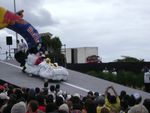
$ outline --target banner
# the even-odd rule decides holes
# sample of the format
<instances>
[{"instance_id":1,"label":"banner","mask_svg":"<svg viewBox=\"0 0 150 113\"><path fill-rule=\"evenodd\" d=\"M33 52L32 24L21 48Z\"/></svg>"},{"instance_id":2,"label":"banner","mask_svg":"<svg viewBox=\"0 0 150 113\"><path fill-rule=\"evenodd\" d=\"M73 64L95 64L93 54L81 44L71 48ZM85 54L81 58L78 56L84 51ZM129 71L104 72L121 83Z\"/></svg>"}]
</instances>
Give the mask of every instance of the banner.
<instances>
[{"instance_id":1,"label":"banner","mask_svg":"<svg viewBox=\"0 0 150 113\"><path fill-rule=\"evenodd\" d=\"M1 7L0 8L0 29L7 27L8 28L16 32L22 36L26 41L28 45L29 48L34 47L39 43L41 42L41 38L37 30L28 22L22 18L22 16L16 14Z\"/></svg>"}]
</instances>

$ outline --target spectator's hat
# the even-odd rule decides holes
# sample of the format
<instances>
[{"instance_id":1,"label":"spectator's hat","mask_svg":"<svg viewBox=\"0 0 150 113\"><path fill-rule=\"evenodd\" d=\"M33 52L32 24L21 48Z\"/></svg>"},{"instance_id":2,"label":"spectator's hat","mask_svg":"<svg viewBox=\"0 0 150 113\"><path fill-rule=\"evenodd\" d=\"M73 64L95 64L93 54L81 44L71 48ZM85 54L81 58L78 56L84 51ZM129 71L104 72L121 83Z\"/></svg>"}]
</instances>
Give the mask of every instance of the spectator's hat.
<instances>
[{"instance_id":1,"label":"spectator's hat","mask_svg":"<svg viewBox=\"0 0 150 113\"><path fill-rule=\"evenodd\" d=\"M58 96L63 94L63 91L61 90L58 92L57 93Z\"/></svg>"},{"instance_id":2,"label":"spectator's hat","mask_svg":"<svg viewBox=\"0 0 150 113\"><path fill-rule=\"evenodd\" d=\"M136 92L136 93L133 94L133 96L135 100L135 104L139 104L141 102L142 98L140 94Z\"/></svg>"},{"instance_id":3,"label":"spectator's hat","mask_svg":"<svg viewBox=\"0 0 150 113\"><path fill-rule=\"evenodd\" d=\"M76 93L72 96L80 98L80 94Z\"/></svg>"},{"instance_id":4,"label":"spectator's hat","mask_svg":"<svg viewBox=\"0 0 150 113\"><path fill-rule=\"evenodd\" d=\"M11 108L11 113L26 113L26 106L24 102L20 102L18 103L13 105L12 110Z\"/></svg>"},{"instance_id":5,"label":"spectator's hat","mask_svg":"<svg viewBox=\"0 0 150 113\"><path fill-rule=\"evenodd\" d=\"M100 104L102 107L105 103L105 97L101 95L101 96L96 97L94 101L96 104Z\"/></svg>"},{"instance_id":6,"label":"spectator's hat","mask_svg":"<svg viewBox=\"0 0 150 113\"><path fill-rule=\"evenodd\" d=\"M139 93L138 93L134 93L133 96L136 100L142 97L141 96Z\"/></svg>"},{"instance_id":7,"label":"spectator's hat","mask_svg":"<svg viewBox=\"0 0 150 113\"><path fill-rule=\"evenodd\" d=\"M4 100L8 100L9 98L6 93L0 93L0 99Z\"/></svg>"},{"instance_id":8,"label":"spectator's hat","mask_svg":"<svg viewBox=\"0 0 150 113\"><path fill-rule=\"evenodd\" d=\"M69 113L69 109L68 105L64 103L65 104L62 104L59 108L59 110L63 111L67 111L65 112Z\"/></svg>"},{"instance_id":9,"label":"spectator's hat","mask_svg":"<svg viewBox=\"0 0 150 113\"><path fill-rule=\"evenodd\" d=\"M128 112L129 113L148 113L148 111L143 105L137 104L139 105L136 105L132 107L131 108Z\"/></svg>"},{"instance_id":10,"label":"spectator's hat","mask_svg":"<svg viewBox=\"0 0 150 113\"><path fill-rule=\"evenodd\" d=\"M70 100L72 96L69 94L68 94L66 98L66 100Z\"/></svg>"}]
</instances>

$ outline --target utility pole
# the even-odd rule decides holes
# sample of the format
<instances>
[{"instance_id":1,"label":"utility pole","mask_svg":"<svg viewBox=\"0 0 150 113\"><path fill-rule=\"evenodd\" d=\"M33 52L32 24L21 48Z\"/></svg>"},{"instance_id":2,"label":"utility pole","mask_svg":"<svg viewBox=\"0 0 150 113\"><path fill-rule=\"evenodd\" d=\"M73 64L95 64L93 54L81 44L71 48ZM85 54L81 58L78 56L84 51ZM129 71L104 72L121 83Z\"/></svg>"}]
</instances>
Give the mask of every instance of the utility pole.
<instances>
[{"instance_id":1,"label":"utility pole","mask_svg":"<svg viewBox=\"0 0 150 113\"><path fill-rule=\"evenodd\" d=\"M16 47L18 50L18 45L17 41L18 39L18 35L16 31ZM16 13L16 0L14 0L14 13Z\"/></svg>"}]
</instances>

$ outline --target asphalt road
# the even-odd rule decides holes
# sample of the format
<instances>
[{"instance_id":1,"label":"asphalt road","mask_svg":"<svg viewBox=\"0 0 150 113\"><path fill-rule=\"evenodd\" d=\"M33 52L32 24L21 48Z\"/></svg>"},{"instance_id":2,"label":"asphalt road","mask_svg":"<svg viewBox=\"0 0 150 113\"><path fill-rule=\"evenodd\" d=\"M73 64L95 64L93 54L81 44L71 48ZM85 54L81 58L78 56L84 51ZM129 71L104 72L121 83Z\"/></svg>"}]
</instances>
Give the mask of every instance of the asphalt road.
<instances>
[{"instance_id":1,"label":"asphalt road","mask_svg":"<svg viewBox=\"0 0 150 113\"><path fill-rule=\"evenodd\" d=\"M84 96L85 95L87 95L87 92L90 91L98 92L102 94L104 93L106 88L110 85L113 85L117 92L120 93L120 91L125 90L128 94L132 94L136 92L140 93L142 95L143 99L148 98L150 98L150 93L144 92L143 91L127 87L111 82L94 77L85 74L70 70L68 70L69 72L69 77L67 81L59 82L49 82L49 86L53 84L60 84L61 89L64 91L66 91L71 94L78 93ZM18 63L15 61L0 61L0 79L1 79L8 82L22 87L26 87L33 88L38 87L42 88L44 83L44 79L37 77L31 77L27 75L29 74L22 73Z\"/></svg>"}]
</instances>

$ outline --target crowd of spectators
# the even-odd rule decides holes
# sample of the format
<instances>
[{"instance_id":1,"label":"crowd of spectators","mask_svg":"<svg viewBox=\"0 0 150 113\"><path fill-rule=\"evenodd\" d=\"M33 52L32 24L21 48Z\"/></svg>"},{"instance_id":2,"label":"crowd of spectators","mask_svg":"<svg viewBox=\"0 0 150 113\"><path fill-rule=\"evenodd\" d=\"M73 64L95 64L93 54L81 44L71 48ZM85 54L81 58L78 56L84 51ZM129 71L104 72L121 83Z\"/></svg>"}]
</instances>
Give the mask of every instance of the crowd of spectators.
<instances>
[{"instance_id":1,"label":"crowd of spectators","mask_svg":"<svg viewBox=\"0 0 150 113\"><path fill-rule=\"evenodd\" d=\"M77 93L73 94L69 94L65 91L62 91L59 84L53 85L49 85L49 83L45 81L42 88L37 87L35 88L25 88L15 87L6 83L0 85L0 113L150 113L150 98L144 99L142 102L142 96L138 93L134 93L130 96L126 91L122 90L119 95L118 95L113 86L109 86L107 87L105 92L103 93L99 92L95 92L89 91L86 96L83 96Z\"/></svg>"}]
</instances>

